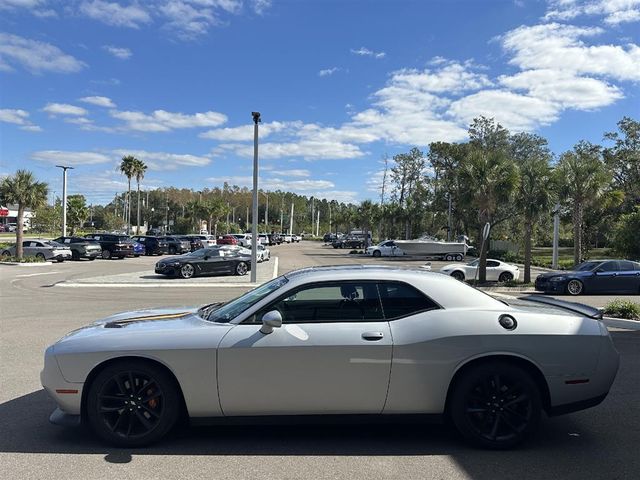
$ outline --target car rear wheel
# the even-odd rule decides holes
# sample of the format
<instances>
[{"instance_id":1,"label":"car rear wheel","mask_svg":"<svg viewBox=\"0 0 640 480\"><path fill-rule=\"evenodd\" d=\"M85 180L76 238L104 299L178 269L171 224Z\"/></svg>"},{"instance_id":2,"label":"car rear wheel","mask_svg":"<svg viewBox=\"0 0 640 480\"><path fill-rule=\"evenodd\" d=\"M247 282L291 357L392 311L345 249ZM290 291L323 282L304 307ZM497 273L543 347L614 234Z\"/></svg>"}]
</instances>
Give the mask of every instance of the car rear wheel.
<instances>
[{"instance_id":1,"label":"car rear wheel","mask_svg":"<svg viewBox=\"0 0 640 480\"><path fill-rule=\"evenodd\" d=\"M584 288L582 282L578 281L580 280L570 280L567 285L567 291L570 295L575 296L579 295L582 293Z\"/></svg>"},{"instance_id":2,"label":"car rear wheel","mask_svg":"<svg viewBox=\"0 0 640 480\"><path fill-rule=\"evenodd\" d=\"M512 274L509 272L504 272L499 275L499 282L507 282L513 280L513 274Z\"/></svg>"},{"instance_id":3,"label":"car rear wheel","mask_svg":"<svg viewBox=\"0 0 640 480\"><path fill-rule=\"evenodd\" d=\"M102 258L105 259L110 259L111 257L111 252L107 249L106 249L102 251Z\"/></svg>"},{"instance_id":4,"label":"car rear wheel","mask_svg":"<svg viewBox=\"0 0 640 480\"><path fill-rule=\"evenodd\" d=\"M195 275L195 268L190 264L184 264L180 269L180 275L181 277L186 279L191 278Z\"/></svg>"},{"instance_id":5,"label":"car rear wheel","mask_svg":"<svg viewBox=\"0 0 640 480\"><path fill-rule=\"evenodd\" d=\"M170 247L168 251L169 254L171 255L175 255L176 253L176 248L174 247Z\"/></svg>"},{"instance_id":6,"label":"car rear wheel","mask_svg":"<svg viewBox=\"0 0 640 480\"><path fill-rule=\"evenodd\" d=\"M463 272L459 271L455 271L451 273L451 276L457 280L462 281L466 280L465 279L465 276Z\"/></svg>"},{"instance_id":7,"label":"car rear wheel","mask_svg":"<svg viewBox=\"0 0 640 480\"><path fill-rule=\"evenodd\" d=\"M42 253L37 253L35 257L38 259L43 260L47 259L46 258L44 254Z\"/></svg>"},{"instance_id":8,"label":"car rear wheel","mask_svg":"<svg viewBox=\"0 0 640 480\"><path fill-rule=\"evenodd\" d=\"M379 250L374 250L372 255L374 256L372 257L381 257L381 251Z\"/></svg>"},{"instance_id":9,"label":"car rear wheel","mask_svg":"<svg viewBox=\"0 0 640 480\"><path fill-rule=\"evenodd\" d=\"M72 260L78 261L80 260L80 256L78 252L76 251L72 251Z\"/></svg>"},{"instance_id":10,"label":"car rear wheel","mask_svg":"<svg viewBox=\"0 0 640 480\"><path fill-rule=\"evenodd\" d=\"M248 265L244 262L240 262L236 265L235 270L235 274L239 276L242 276L247 274L248 270Z\"/></svg>"},{"instance_id":11,"label":"car rear wheel","mask_svg":"<svg viewBox=\"0 0 640 480\"><path fill-rule=\"evenodd\" d=\"M469 441L484 448L501 449L510 448L520 443L537 428L540 418L542 407L539 389L529 374L521 368L503 363L496 362L482 364L463 372L453 387L449 412L457 430Z\"/></svg>"},{"instance_id":12,"label":"car rear wheel","mask_svg":"<svg viewBox=\"0 0 640 480\"><path fill-rule=\"evenodd\" d=\"M459 254L457 254L455 258L456 261L462 261L463 259L463 255Z\"/></svg>"},{"instance_id":13,"label":"car rear wheel","mask_svg":"<svg viewBox=\"0 0 640 480\"><path fill-rule=\"evenodd\" d=\"M87 418L93 431L104 440L119 447L137 447L150 444L165 436L178 421L180 410L180 400L177 385L171 376L158 366L141 361L115 363L102 370L90 385L87 398Z\"/></svg>"},{"instance_id":14,"label":"car rear wheel","mask_svg":"<svg viewBox=\"0 0 640 480\"><path fill-rule=\"evenodd\" d=\"M2 252L2 257L10 257L11 255L11 253L7 250L6 250Z\"/></svg>"},{"instance_id":15,"label":"car rear wheel","mask_svg":"<svg viewBox=\"0 0 640 480\"><path fill-rule=\"evenodd\" d=\"M453 261L454 259L454 257L452 255L448 254L446 255L445 256L445 260L448 261Z\"/></svg>"}]
</instances>

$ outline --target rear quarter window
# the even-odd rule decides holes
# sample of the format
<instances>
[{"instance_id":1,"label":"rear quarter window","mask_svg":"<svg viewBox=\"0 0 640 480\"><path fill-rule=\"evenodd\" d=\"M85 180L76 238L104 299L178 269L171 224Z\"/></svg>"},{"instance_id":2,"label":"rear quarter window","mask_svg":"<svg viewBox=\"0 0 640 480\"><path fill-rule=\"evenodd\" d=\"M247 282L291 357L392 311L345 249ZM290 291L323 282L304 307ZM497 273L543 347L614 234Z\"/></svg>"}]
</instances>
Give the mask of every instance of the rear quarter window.
<instances>
[{"instance_id":1,"label":"rear quarter window","mask_svg":"<svg viewBox=\"0 0 640 480\"><path fill-rule=\"evenodd\" d=\"M416 314L422 312L440 308L438 304L411 285L399 282L384 282L378 284L378 287L385 318L391 320Z\"/></svg>"}]
</instances>

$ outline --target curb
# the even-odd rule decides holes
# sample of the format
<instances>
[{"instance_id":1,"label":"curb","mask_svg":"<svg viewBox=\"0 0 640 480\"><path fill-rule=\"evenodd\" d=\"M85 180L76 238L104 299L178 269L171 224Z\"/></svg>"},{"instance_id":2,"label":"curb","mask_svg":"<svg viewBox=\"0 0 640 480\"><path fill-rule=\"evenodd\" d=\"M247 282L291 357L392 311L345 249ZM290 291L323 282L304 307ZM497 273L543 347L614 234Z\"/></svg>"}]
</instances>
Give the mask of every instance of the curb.
<instances>
[{"instance_id":1,"label":"curb","mask_svg":"<svg viewBox=\"0 0 640 480\"><path fill-rule=\"evenodd\" d=\"M622 329L631 330L640 330L640 320L632 320L610 317L603 317L603 323L608 327L618 328Z\"/></svg>"},{"instance_id":2,"label":"curb","mask_svg":"<svg viewBox=\"0 0 640 480\"><path fill-rule=\"evenodd\" d=\"M0 265L14 266L21 267L37 267L51 265L54 263L49 261L41 262L22 263L12 262L8 262L0 261Z\"/></svg>"}]
</instances>

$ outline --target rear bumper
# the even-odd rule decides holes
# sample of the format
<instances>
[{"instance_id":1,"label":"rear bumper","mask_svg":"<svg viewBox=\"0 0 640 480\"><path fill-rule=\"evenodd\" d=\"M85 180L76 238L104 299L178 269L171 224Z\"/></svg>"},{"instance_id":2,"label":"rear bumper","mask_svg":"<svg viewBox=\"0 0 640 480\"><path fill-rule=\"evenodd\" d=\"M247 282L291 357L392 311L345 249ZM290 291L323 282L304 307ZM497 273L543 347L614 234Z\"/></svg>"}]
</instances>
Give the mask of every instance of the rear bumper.
<instances>
[{"instance_id":1,"label":"rear bumper","mask_svg":"<svg viewBox=\"0 0 640 480\"><path fill-rule=\"evenodd\" d=\"M593 407L598 405L605 399L608 394L608 392L585 400L582 400L566 404L550 407L548 414L550 416L556 416L571 413Z\"/></svg>"}]
</instances>

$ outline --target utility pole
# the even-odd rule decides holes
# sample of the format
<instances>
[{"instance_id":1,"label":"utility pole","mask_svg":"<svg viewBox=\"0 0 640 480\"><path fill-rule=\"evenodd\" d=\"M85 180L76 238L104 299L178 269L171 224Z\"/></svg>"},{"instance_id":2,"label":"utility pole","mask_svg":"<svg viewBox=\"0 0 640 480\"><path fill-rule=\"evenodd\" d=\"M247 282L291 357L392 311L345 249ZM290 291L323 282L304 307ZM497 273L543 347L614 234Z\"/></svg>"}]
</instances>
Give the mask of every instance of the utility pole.
<instances>
[{"instance_id":1,"label":"utility pole","mask_svg":"<svg viewBox=\"0 0 640 480\"><path fill-rule=\"evenodd\" d=\"M71 166L56 165L57 168L61 168L63 171L63 219L62 232L62 236L67 236L67 170L75 168Z\"/></svg>"},{"instance_id":2,"label":"utility pole","mask_svg":"<svg viewBox=\"0 0 640 480\"><path fill-rule=\"evenodd\" d=\"M319 236L319 231L320 215L320 211L318 208L317 215L317 219L316 232L316 236Z\"/></svg>"},{"instance_id":3,"label":"utility pole","mask_svg":"<svg viewBox=\"0 0 640 480\"><path fill-rule=\"evenodd\" d=\"M280 219L280 232L283 232L283 209L284 199L282 196L281 200ZM289 232L290 234L292 233L290 232Z\"/></svg>"},{"instance_id":4,"label":"utility pole","mask_svg":"<svg viewBox=\"0 0 640 480\"><path fill-rule=\"evenodd\" d=\"M559 222L560 204L556 204L553 210L554 218L553 246L552 263L552 269L558 269L559 237Z\"/></svg>"},{"instance_id":5,"label":"utility pole","mask_svg":"<svg viewBox=\"0 0 640 480\"><path fill-rule=\"evenodd\" d=\"M291 206L290 225L289 233L292 234L293 234L293 223L294 207L294 203L292 202Z\"/></svg>"},{"instance_id":6,"label":"utility pole","mask_svg":"<svg viewBox=\"0 0 640 480\"><path fill-rule=\"evenodd\" d=\"M166 215L165 232L163 233L167 234L168 233L169 219L169 215L168 196L168 191L166 194L166 204L165 202L166 210Z\"/></svg>"},{"instance_id":7,"label":"utility pole","mask_svg":"<svg viewBox=\"0 0 640 480\"><path fill-rule=\"evenodd\" d=\"M331 233L332 229L332 215L331 206L331 202L328 203L329 209L329 233Z\"/></svg>"},{"instance_id":8,"label":"utility pole","mask_svg":"<svg viewBox=\"0 0 640 480\"><path fill-rule=\"evenodd\" d=\"M254 283L257 281L257 253L258 231L257 225L258 221L258 143L259 125L261 116L259 112L252 112L252 116L254 123L254 150L253 173L253 200L252 223L252 233L251 242L252 246L251 253L251 282Z\"/></svg>"},{"instance_id":9,"label":"utility pole","mask_svg":"<svg viewBox=\"0 0 640 480\"><path fill-rule=\"evenodd\" d=\"M450 242L451 240L451 232L452 226L451 222L452 210L452 206L451 195L452 194L448 193L448 222L447 241Z\"/></svg>"}]
</instances>

